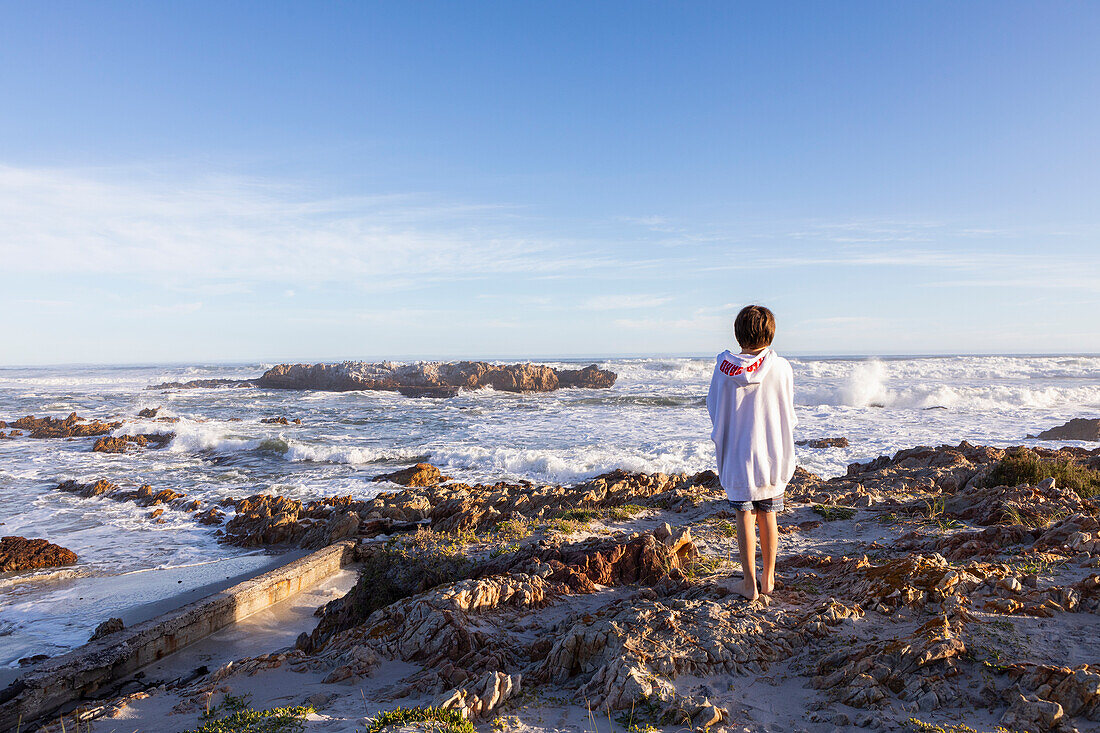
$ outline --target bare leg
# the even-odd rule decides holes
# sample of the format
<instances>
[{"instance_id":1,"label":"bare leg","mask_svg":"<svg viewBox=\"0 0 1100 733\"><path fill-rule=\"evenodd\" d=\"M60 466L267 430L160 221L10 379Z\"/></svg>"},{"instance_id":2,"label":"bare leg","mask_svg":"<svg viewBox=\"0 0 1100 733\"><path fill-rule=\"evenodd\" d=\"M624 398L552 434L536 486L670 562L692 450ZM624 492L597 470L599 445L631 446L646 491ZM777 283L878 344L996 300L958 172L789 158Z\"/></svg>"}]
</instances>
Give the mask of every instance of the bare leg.
<instances>
[{"instance_id":1,"label":"bare leg","mask_svg":"<svg viewBox=\"0 0 1100 733\"><path fill-rule=\"evenodd\" d=\"M775 584L775 568L778 539L777 516L776 512L757 511L756 516L757 524L759 528L762 562L761 593L768 595L773 592Z\"/></svg>"},{"instance_id":2,"label":"bare leg","mask_svg":"<svg viewBox=\"0 0 1100 733\"><path fill-rule=\"evenodd\" d=\"M737 521L740 557L744 578L743 586L738 592L750 600L755 600L758 594L756 582L755 565L756 544L755 529L757 511L737 511Z\"/></svg>"}]
</instances>

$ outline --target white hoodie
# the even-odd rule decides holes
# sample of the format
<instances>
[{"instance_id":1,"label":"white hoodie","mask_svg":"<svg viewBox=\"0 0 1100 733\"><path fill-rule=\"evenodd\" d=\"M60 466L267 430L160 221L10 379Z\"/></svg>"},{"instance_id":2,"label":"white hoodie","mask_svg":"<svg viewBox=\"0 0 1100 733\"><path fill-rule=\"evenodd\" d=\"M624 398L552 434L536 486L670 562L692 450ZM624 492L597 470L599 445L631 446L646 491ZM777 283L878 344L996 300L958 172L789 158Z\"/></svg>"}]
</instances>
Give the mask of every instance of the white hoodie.
<instances>
[{"instance_id":1,"label":"white hoodie","mask_svg":"<svg viewBox=\"0 0 1100 733\"><path fill-rule=\"evenodd\" d=\"M718 355L707 399L707 405L713 426L711 438L715 443L720 482L731 501L761 500L781 495L795 470L793 430L797 423L793 402L793 371L788 361L766 347L759 355L734 354L728 350Z\"/></svg>"}]
</instances>

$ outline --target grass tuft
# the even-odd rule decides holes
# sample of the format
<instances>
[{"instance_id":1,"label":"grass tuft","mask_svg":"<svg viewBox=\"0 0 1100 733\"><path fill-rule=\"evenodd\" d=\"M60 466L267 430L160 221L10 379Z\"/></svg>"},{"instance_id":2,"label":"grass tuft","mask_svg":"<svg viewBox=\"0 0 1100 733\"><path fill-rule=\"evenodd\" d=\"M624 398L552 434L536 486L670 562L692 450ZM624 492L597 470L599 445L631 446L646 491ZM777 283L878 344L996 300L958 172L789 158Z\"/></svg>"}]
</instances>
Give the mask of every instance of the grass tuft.
<instances>
[{"instance_id":1,"label":"grass tuft","mask_svg":"<svg viewBox=\"0 0 1100 733\"><path fill-rule=\"evenodd\" d=\"M223 704L224 708L235 710L223 718L216 718L216 712L208 712L202 716L208 722L187 733L292 733L303 730L305 716L314 711L312 707L304 706L273 708L259 711L234 704ZM240 700L232 697L231 701Z\"/></svg>"},{"instance_id":2,"label":"grass tuft","mask_svg":"<svg viewBox=\"0 0 1100 733\"><path fill-rule=\"evenodd\" d=\"M403 708L399 707L393 710L382 712L366 722L366 726L360 733L380 733L390 726L403 727L416 722L434 722L443 724L440 730L446 733L476 733L475 727L456 710L431 707L421 707Z\"/></svg>"},{"instance_id":3,"label":"grass tuft","mask_svg":"<svg viewBox=\"0 0 1100 733\"><path fill-rule=\"evenodd\" d=\"M856 514L857 510L853 507L817 504L812 505L812 511L823 517L824 521L848 520L853 518Z\"/></svg>"},{"instance_id":4,"label":"grass tuft","mask_svg":"<svg viewBox=\"0 0 1100 733\"><path fill-rule=\"evenodd\" d=\"M1043 459L1028 449L1017 449L1009 451L1003 459L996 463L984 481L985 487L1008 486L1016 486L1023 484L1035 485L1048 478L1054 478L1057 487L1072 489L1082 498L1089 498L1100 494L1100 471L1089 469L1071 461L1058 459Z\"/></svg>"}]
</instances>

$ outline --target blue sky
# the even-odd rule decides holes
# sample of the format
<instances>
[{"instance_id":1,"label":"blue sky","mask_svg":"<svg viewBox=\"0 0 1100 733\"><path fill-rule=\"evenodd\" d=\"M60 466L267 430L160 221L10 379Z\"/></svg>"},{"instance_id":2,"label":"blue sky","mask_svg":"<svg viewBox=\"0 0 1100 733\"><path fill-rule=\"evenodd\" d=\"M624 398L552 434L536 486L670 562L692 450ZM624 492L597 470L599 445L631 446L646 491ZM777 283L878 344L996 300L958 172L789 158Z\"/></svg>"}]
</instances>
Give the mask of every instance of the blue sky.
<instances>
[{"instance_id":1,"label":"blue sky","mask_svg":"<svg viewBox=\"0 0 1100 733\"><path fill-rule=\"evenodd\" d=\"M732 313L747 302L764 302L778 313L777 349L800 354L1100 352L1100 45L1100 6L1088 3L521 3L511 2L273 3L3 3L0 15L0 307L7 316L0 363L106 362L711 353L727 347Z\"/></svg>"}]
</instances>

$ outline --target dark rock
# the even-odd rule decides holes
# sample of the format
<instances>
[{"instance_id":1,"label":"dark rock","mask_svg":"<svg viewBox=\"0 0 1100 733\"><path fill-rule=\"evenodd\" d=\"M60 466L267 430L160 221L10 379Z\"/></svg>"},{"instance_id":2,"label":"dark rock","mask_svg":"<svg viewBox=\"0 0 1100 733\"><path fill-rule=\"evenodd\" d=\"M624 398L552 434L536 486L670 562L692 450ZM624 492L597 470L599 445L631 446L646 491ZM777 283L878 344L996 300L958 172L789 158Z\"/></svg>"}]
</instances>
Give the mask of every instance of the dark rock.
<instances>
[{"instance_id":1,"label":"dark rock","mask_svg":"<svg viewBox=\"0 0 1100 733\"><path fill-rule=\"evenodd\" d=\"M845 448L849 447L849 440L845 437L832 437L824 438L796 441L796 445L817 449L832 448Z\"/></svg>"},{"instance_id":2,"label":"dark rock","mask_svg":"<svg viewBox=\"0 0 1100 733\"><path fill-rule=\"evenodd\" d=\"M1026 436L1030 439L1047 440L1067 440L1100 441L1100 419L1074 418L1063 425L1042 432L1035 436Z\"/></svg>"},{"instance_id":3,"label":"dark rock","mask_svg":"<svg viewBox=\"0 0 1100 733\"><path fill-rule=\"evenodd\" d=\"M400 394L406 397L419 398L448 398L455 397L458 393L460 388L457 386L403 386L396 389Z\"/></svg>"},{"instance_id":4,"label":"dark rock","mask_svg":"<svg viewBox=\"0 0 1100 733\"><path fill-rule=\"evenodd\" d=\"M251 387L256 386L254 380L212 379L202 379L185 382L168 382L146 387L147 390L164 389L181 389L204 388L229 387Z\"/></svg>"},{"instance_id":5,"label":"dark rock","mask_svg":"<svg viewBox=\"0 0 1100 733\"><path fill-rule=\"evenodd\" d=\"M161 408L157 407L155 408L144 408L138 412L138 417L145 418L154 418L157 414Z\"/></svg>"},{"instance_id":6,"label":"dark rock","mask_svg":"<svg viewBox=\"0 0 1100 733\"><path fill-rule=\"evenodd\" d=\"M89 641L94 641L110 634L116 633L124 629L124 624L121 619L112 617L98 625L95 630Z\"/></svg>"}]
</instances>

